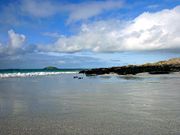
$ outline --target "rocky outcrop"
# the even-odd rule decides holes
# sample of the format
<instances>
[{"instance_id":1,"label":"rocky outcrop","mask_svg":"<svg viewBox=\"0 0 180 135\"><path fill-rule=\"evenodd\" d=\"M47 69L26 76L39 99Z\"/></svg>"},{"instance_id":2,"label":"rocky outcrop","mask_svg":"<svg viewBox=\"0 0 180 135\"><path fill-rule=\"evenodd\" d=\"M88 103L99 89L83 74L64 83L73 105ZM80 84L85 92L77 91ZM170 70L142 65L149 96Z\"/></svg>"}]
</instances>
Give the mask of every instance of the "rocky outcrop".
<instances>
[{"instance_id":1,"label":"rocky outcrop","mask_svg":"<svg viewBox=\"0 0 180 135\"><path fill-rule=\"evenodd\" d=\"M118 67L104 68L98 68L87 70L83 70L78 73L83 73L87 75L98 75L114 73L121 75L133 74L134 75L140 73L147 72L151 74L167 74L171 72L180 72L180 58L174 58L176 59L171 59L167 61L162 61L154 63L149 63L141 65L131 65Z\"/></svg>"}]
</instances>

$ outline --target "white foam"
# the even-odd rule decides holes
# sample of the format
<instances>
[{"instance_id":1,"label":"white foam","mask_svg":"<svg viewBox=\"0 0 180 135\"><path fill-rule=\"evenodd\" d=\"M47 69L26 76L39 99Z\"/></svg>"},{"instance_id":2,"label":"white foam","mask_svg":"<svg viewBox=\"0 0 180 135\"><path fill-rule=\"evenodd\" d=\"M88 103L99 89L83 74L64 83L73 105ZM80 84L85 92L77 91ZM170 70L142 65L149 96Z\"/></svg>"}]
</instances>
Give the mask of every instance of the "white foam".
<instances>
[{"instance_id":1,"label":"white foam","mask_svg":"<svg viewBox=\"0 0 180 135\"><path fill-rule=\"evenodd\" d=\"M6 78L21 77L25 77L40 76L55 75L62 74L68 74L79 73L77 72L35 72L23 73L17 72L19 73L0 73L0 78Z\"/></svg>"}]
</instances>

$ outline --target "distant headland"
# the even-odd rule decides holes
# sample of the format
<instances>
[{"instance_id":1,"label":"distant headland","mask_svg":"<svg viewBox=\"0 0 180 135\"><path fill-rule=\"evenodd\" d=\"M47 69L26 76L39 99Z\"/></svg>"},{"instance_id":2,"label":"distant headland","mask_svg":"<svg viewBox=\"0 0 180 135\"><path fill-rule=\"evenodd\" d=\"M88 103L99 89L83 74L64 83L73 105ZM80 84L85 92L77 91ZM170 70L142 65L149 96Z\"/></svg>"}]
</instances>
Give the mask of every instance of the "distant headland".
<instances>
[{"instance_id":1,"label":"distant headland","mask_svg":"<svg viewBox=\"0 0 180 135\"><path fill-rule=\"evenodd\" d=\"M140 65L132 65L116 67L106 68L97 68L86 70L82 70L78 73L83 73L87 75L99 75L115 73L119 75L126 75L130 74L135 75L139 73L144 73L146 72L150 74L168 74L172 72L180 72L180 58L175 58L165 61L161 61L153 63L148 63Z\"/></svg>"}]
</instances>

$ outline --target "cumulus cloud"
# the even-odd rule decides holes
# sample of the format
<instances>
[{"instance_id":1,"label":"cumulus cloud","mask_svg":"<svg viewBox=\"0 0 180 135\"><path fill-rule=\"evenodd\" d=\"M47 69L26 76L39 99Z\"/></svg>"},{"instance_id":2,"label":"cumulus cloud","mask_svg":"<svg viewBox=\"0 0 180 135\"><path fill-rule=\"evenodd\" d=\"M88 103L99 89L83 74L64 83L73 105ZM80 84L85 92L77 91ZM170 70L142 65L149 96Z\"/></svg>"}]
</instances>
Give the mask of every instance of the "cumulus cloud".
<instances>
[{"instance_id":1,"label":"cumulus cloud","mask_svg":"<svg viewBox=\"0 0 180 135\"><path fill-rule=\"evenodd\" d=\"M180 48L180 24L179 26L180 18L180 5L172 9L166 9L155 13L145 12L138 16L132 20L126 21L121 21L116 19L112 20L107 20L97 21L92 23L86 24L82 24L78 33L74 35L68 37L64 36L59 37L58 33L44 33L45 35L50 36L56 37L58 39L54 43L45 45L40 45L34 46L24 44L26 39L25 35L16 33L12 30L8 30L9 39L8 43L4 44L0 43L0 55L11 55L21 53L37 51L44 52L53 52L68 53L84 51L101 52L110 52L133 51L144 51L165 50L170 51L175 50L179 52Z\"/></svg>"},{"instance_id":2,"label":"cumulus cloud","mask_svg":"<svg viewBox=\"0 0 180 135\"><path fill-rule=\"evenodd\" d=\"M16 33L15 34L14 30L10 30L8 31L9 39L9 43L10 41L9 46L9 48L16 49L21 48L24 43L26 38L25 35Z\"/></svg>"},{"instance_id":3,"label":"cumulus cloud","mask_svg":"<svg viewBox=\"0 0 180 135\"><path fill-rule=\"evenodd\" d=\"M46 46L40 45L39 49L44 51L65 52L74 52L86 50L90 51L99 52L106 52L129 51L144 51L148 50L175 49L180 49L180 24L179 26L180 18L180 5L172 9L167 9L154 13L145 12L140 15L134 19L130 21L124 22L117 20L100 21L89 24L83 24L78 34L70 37L61 37L54 43Z\"/></svg>"},{"instance_id":4,"label":"cumulus cloud","mask_svg":"<svg viewBox=\"0 0 180 135\"><path fill-rule=\"evenodd\" d=\"M25 35L16 33L16 32L13 31L15 30L10 30L9 29L8 34L9 39L7 43L5 44L0 43L0 54L1 56L12 55L24 53L31 50L31 51L34 50L30 47L25 45L26 38Z\"/></svg>"}]
</instances>

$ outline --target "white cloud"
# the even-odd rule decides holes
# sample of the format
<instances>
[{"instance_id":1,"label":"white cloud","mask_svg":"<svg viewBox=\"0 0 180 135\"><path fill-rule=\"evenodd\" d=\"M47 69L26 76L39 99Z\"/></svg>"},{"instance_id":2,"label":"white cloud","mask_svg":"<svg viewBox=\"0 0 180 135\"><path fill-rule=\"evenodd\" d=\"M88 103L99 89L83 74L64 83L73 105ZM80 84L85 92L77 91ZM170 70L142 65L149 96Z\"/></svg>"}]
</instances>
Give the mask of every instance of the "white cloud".
<instances>
[{"instance_id":1,"label":"white cloud","mask_svg":"<svg viewBox=\"0 0 180 135\"><path fill-rule=\"evenodd\" d=\"M9 30L8 32L9 40L7 44L6 45L2 45L0 42L0 52L2 56L2 54L5 55L11 55L21 51L22 52L24 48L24 45L26 38L23 34L19 34L14 32L14 30Z\"/></svg>"},{"instance_id":2,"label":"white cloud","mask_svg":"<svg viewBox=\"0 0 180 135\"><path fill-rule=\"evenodd\" d=\"M150 9L155 9L159 7L159 5L158 4L154 4L152 5L148 5L147 8Z\"/></svg>"},{"instance_id":3,"label":"white cloud","mask_svg":"<svg viewBox=\"0 0 180 135\"><path fill-rule=\"evenodd\" d=\"M56 61L60 64L65 64L67 62L63 60L61 60Z\"/></svg>"},{"instance_id":4,"label":"white cloud","mask_svg":"<svg viewBox=\"0 0 180 135\"><path fill-rule=\"evenodd\" d=\"M9 30L8 32L9 38L9 43L10 41L9 46L9 47L15 49L21 48L25 41L26 37L22 34L15 33L14 30Z\"/></svg>"},{"instance_id":5,"label":"white cloud","mask_svg":"<svg viewBox=\"0 0 180 135\"><path fill-rule=\"evenodd\" d=\"M53 2L49 0L23 0L21 4L21 7L22 11L27 13L32 16L37 17L47 17L55 15L55 14L67 12L69 14L68 23L70 23L76 21L87 19L100 14L104 11L106 10L110 10L120 8L122 7L122 2L117 0L96 1L85 2L73 4L71 3L61 3Z\"/></svg>"},{"instance_id":6,"label":"white cloud","mask_svg":"<svg viewBox=\"0 0 180 135\"><path fill-rule=\"evenodd\" d=\"M16 25L20 25L28 23L27 18L35 20L43 18L43 19L53 17L56 15L67 15L67 23L70 23L82 20L88 19L95 16L99 15L105 11L107 11L121 8L123 4L122 4L121 0L115 0L95 1L84 1L80 3L71 3L59 1L45 0L22 0L4 5L1 6L0 23L7 24Z\"/></svg>"},{"instance_id":7,"label":"white cloud","mask_svg":"<svg viewBox=\"0 0 180 135\"><path fill-rule=\"evenodd\" d=\"M73 4L66 7L66 9L70 11L69 20L68 18L68 23L70 23L76 21L87 19L100 14L104 11L109 10L118 9L116 8L121 8L123 4L122 3L121 1L113 0L108 0L110 1L106 0L108 1L99 1L89 2L77 4Z\"/></svg>"},{"instance_id":8,"label":"white cloud","mask_svg":"<svg viewBox=\"0 0 180 135\"><path fill-rule=\"evenodd\" d=\"M4 44L0 43L0 52L1 56L4 55L10 55L27 52L33 51L36 49L43 52L59 52L63 53L70 52L77 52L85 50L95 52L107 52L130 51L136 51L159 50L168 50L172 49L176 50L180 50L180 24L179 26L180 18L180 5L172 9L166 9L155 13L151 13L147 12L143 13L134 19L130 21L125 21L115 20L98 21L93 23L87 24L83 24L80 29L78 33L74 35L69 37L63 36L58 37L57 41L51 44L47 45L38 45L38 47L29 45L25 45L25 41L26 39L25 35L16 33L12 30L8 30L9 39L8 43ZM46 33L46 35L51 36L60 36L56 33Z\"/></svg>"},{"instance_id":9,"label":"white cloud","mask_svg":"<svg viewBox=\"0 0 180 135\"><path fill-rule=\"evenodd\" d=\"M63 35L58 34L60 33L54 32L46 32L42 33L42 35L50 37L57 38L61 37Z\"/></svg>"},{"instance_id":10,"label":"white cloud","mask_svg":"<svg viewBox=\"0 0 180 135\"><path fill-rule=\"evenodd\" d=\"M45 0L41 1L43 0L23 0L21 4L21 9L23 12L27 12L28 14L33 16L36 17L48 17L53 15L59 12L59 8L57 4L55 3L50 2L52 1Z\"/></svg>"},{"instance_id":11,"label":"white cloud","mask_svg":"<svg viewBox=\"0 0 180 135\"><path fill-rule=\"evenodd\" d=\"M167 9L154 13L145 12L137 17L133 20L126 22L122 22L118 20L101 21L95 22L92 24L83 24L78 34L70 37L63 37L59 38L56 42L50 45L43 46L39 46L39 50L40 49L44 51L65 52L73 52L86 50L98 52L105 52L128 51L142 51L151 50L172 49L176 49L176 48L180 49L180 6L178 6L173 9Z\"/></svg>"}]
</instances>

